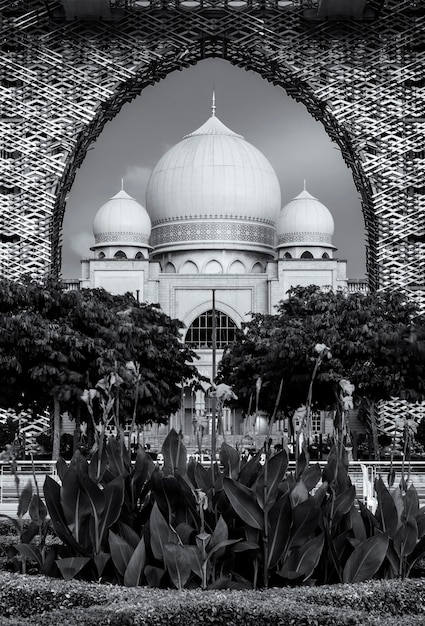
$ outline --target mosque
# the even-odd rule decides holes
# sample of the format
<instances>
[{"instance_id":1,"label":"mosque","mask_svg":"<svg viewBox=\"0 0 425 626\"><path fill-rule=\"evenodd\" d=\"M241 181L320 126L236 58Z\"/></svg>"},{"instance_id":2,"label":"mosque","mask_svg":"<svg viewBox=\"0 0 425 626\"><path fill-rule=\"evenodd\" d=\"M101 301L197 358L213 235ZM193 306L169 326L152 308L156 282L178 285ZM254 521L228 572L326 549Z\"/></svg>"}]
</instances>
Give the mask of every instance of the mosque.
<instances>
[{"instance_id":1,"label":"mosque","mask_svg":"<svg viewBox=\"0 0 425 626\"><path fill-rule=\"evenodd\" d=\"M235 330L254 313L270 314L292 286L313 284L334 289L347 288L346 261L334 258L334 220L329 210L304 187L297 196L282 207L280 185L276 174L266 157L256 148L223 124L216 115L213 98L212 115L201 127L188 134L163 155L152 172L147 186L145 207L127 194L123 187L98 210L93 223L94 244L91 257L82 261L80 288L104 288L113 293L132 292L139 301L159 303L164 312L185 324L184 339L199 355L198 367L202 374L213 379L212 327L214 310L217 330L214 354L219 362L224 346L233 339ZM180 414L172 418L171 424L190 438L199 425L208 433L211 410L208 395L198 392L183 399ZM224 417L224 430L229 434L242 434L242 419L227 408ZM322 416L319 430L326 431ZM252 426L261 432L261 423Z\"/></svg>"}]
</instances>

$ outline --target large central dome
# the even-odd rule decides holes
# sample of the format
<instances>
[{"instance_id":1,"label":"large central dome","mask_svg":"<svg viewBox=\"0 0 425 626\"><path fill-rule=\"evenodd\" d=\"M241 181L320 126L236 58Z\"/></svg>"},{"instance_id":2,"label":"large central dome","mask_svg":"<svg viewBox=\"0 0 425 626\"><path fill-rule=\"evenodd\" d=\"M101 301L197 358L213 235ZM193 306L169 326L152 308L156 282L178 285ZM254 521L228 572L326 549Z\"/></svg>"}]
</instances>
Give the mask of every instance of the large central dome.
<instances>
[{"instance_id":1,"label":"large central dome","mask_svg":"<svg viewBox=\"0 0 425 626\"><path fill-rule=\"evenodd\" d=\"M255 250L271 253L275 243L275 221L280 209L280 186L275 172L266 157L256 148L228 128L213 114L200 128L186 136L163 156L153 170L147 186L146 205L152 221L151 244L156 252L219 248Z\"/></svg>"}]
</instances>

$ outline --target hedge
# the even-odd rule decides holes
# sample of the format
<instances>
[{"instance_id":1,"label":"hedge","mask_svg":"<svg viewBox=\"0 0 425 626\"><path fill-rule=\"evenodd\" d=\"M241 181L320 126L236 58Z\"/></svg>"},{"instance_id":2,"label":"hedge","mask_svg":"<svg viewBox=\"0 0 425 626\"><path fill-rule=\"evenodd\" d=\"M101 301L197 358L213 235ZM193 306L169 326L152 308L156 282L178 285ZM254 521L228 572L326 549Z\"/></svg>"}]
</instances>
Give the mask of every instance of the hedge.
<instances>
[{"instance_id":1,"label":"hedge","mask_svg":"<svg viewBox=\"0 0 425 626\"><path fill-rule=\"evenodd\" d=\"M342 585L272 589L261 591L237 591L163 590L144 588L128 588L85 583L76 581L65 582L49 578L0 572L0 626L50 626L63 623L72 626L191 626L197 626L201 623L210 626L320 626L387 626L396 620L397 626L425 625L425 579L394 580Z\"/></svg>"}]
</instances>

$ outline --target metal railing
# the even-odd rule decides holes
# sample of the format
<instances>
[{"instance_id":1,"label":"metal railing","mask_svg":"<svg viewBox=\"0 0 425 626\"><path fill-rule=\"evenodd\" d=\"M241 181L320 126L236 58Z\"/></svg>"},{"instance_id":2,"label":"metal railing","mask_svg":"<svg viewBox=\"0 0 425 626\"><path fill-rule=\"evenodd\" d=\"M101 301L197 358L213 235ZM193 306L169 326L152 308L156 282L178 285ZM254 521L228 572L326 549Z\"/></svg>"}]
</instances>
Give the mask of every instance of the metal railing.
<instances>
[{"instance_id":1,"label":"metal railing","mask_svg":"<svg viewBox=\"0 0 425 626\"><path fill-rule=\"evenodd\" d=\"M4 505L9 507L18 501L18 496L16 482L16 476L19 478L19 493L29 480L35 486L36 480L41 493L45 477L49 475L56 480L59 480L56 468L56 461L17 461L15 466L16 470L16 475L9 463L0 463L0 508ZM397 487L402 477L403 465L401 461L394 461L391 466L390 461L351 461L349 465L349 475L356 488L357 498L370 509L376 507L376 495L374 487L375 479L380 475L388 487L387 477L391 468L395 471L395 478L393 488ZM408 485L413 485L418 493L421 506L425 506L425 461L412 461L409 465L404 463L404 477ZM292 471L296 468L294 461L290 461L287 471ZM322 468L326 465L326 461L311 461L311 464L319 463Z\"/></svg>"},{"instance_id":2,"label":"metal railing","mask_svg":"<svg viewBox=\"0 0 425 626\"><path fill-rule=\"evenodd\" d=\"M57 480L58 478L56 467L56 461L50 461L16 461L13 467L10 463L0 462L0 505L9 504L14 501L18 502L18 491L20 493L29 480L35 488L36 480L41 493L43 486L45 477L48 475ZM17 477L20 481L17 487Z\"/></svg>"}]
</instances>

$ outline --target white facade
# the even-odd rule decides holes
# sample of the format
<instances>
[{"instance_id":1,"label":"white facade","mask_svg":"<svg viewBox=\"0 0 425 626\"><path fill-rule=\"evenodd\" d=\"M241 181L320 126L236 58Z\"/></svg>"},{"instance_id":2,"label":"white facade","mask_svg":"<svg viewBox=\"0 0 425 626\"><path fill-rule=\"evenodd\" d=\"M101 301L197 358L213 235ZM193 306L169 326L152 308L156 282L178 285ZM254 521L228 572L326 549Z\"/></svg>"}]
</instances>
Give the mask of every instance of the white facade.
<instances>
[{"instance_id":1,"label":"white facade","mask_svg":"<svg viewBox=\"0 0 425 626\"><path fill-rule=\"evenodd\" d=\"M82 261L81 287L102 287L115 294L130 292L141 301L159 303L165 313L184 322L186 329L184 339L190 341L200 356L198 367L205 375L212 376L212 354L210 336L203 324L212 308L212 295L215 291L215 311L224 325L222 343L232 332L232 324L238 327L254 313L273 313L278 303L292 286L313 284L334 289L347 287L346 263L333 258L333 219L328 209L305 190L281 209L281 194L276 174L267 159L254 147L221 123L214 114L206 123L167 152L154 169L147 187L146 209L122 190L101 207L94 221L95 241L92 258ZM186 403L187 416L179 420L183 430L191 430L193 418L202 420L209 409L204 398L198 394ZM227 427L233 430L238 427L227 415Z\"/></svg>"}]
</instances>

